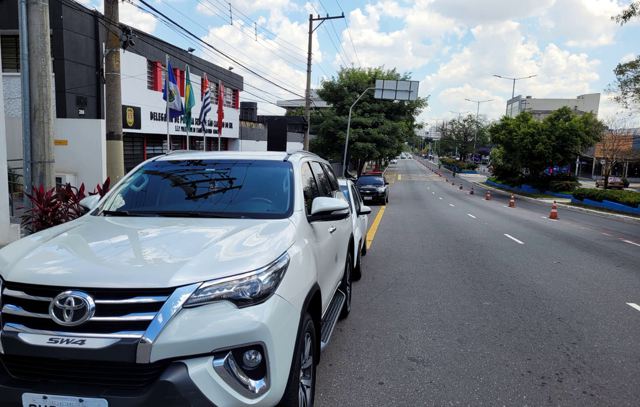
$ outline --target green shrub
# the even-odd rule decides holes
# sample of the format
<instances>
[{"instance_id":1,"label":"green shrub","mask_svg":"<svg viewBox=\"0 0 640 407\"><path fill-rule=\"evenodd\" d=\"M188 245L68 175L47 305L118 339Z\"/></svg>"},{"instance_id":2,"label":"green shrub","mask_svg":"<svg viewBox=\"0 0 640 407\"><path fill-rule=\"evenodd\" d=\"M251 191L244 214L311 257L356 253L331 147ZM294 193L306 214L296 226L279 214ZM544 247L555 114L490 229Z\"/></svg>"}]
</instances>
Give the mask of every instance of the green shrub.
<instances>
[{"instance_id":1,"label":"green shrub","mask_svg":"<svg viewBox=\"0 0 640 407\"><path fill-rule=\"evenodd\" d=\"M440 160L441 164L447 168L453 171L474 170L478 168L478 165L472 162L459 161L453 158L447 157L441 157Z\"/></svg>"},{"instance_id":2,"label":"green shrub","mask_svg":"<svg viewBox=\"0 0 640 407\"><path fill-rule=\"evenodd\" d=\"M574 180L557 180L549 182L549 190L556 192L571 192L575 190L579 186L579 182Z\"/></svg>"},{"instance_id":3,"label":"green shrub","mask_svg":"<svg viewBox=\"0 0 640 407\"><path fill-rule=\"evenodd\" d=\"M601 202L604 200L615 202L633 207L640 207L640 193L632 191L620 190L613 190L593 189L579 188L574 191L573 196L577 199L581 200L588 199Z\"/></svg>"}]
</instances>

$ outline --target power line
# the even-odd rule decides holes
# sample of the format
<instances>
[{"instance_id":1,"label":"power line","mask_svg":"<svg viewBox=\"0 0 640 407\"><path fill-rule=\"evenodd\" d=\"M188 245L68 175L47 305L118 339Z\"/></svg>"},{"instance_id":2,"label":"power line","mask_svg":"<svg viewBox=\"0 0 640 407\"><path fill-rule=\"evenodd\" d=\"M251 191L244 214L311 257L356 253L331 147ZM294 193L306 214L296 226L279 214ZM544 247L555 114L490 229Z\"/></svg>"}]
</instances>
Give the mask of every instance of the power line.
<instances>
[{"instance_id":1,"label":"power line","mask_svg":"<svg viewBox=\"0 0 640 407\"><path fill-rule=\"evenodd\" d=\"M327 35L333 47L336 51L337 55L339 56L343 63L345 67L347 67L351 64L349 64L345 61L346 54L344 58L340 50L333 39L332 35L331 37L331 32L328 30L326 26L323 27L327 33ZM315 10L318 15L320 15L320 13L316 7L311 3L312 8ZM328 10L324 9L328 12Z\"/></svg>"},{"instance_id":2,"label":"power line","mask_svg":"<svg viewBox=\"0 0 640 407\"><path fill-rule=\"evenodd\" d=\"M350 28L346 18L344 20L346 28L347 28L348 36L354 51L357 61L358 59L359 66L363 66L360 60L354 43L353 40ZM341 6L338 0L335 0L336 3L343 14L344 14L344 11Z\"/></svg>"},{"instance_id":3,"label":"power line","mask_svg":"<svg viewBox=\"0 0 640 407\"><path fill-rule=\"evenodd\" d=\"M99 14L87 9L75 0L60 0L75 10L97 18L98 22L108 31L120 35L120 33L112 30L104 21L114 23L102 14ZM143 37L138 37L139 40L152 47L165 53L175 59L199 69L205 73L209 68L193 60L188 61L181 56L165 48L161 48L156 44L147 40ZM280 97L267 91L263 90L244 81L244 85L251 87L259 91L267 94L276 98ZM242 91L254 96L263 99L265 102L279 107L277 104L253 93L246 90Z\"/></svg>"},{"instance_id":4,"label":"power line","mask_svg":"<svg viewBox=\"0 0 640 407\"><path fill-rule=\"evenodd\" d=\"M138 0L148 8L164 18L182 30L187 34L195 39L199 42L213 50L244 69L267 82L298 97L303 97L295 92L276 83L260 74L251 68L241 63L235 58L229 55L203 40L181 25L161 12L144 0Z\"/></svg>"}]
</instances>

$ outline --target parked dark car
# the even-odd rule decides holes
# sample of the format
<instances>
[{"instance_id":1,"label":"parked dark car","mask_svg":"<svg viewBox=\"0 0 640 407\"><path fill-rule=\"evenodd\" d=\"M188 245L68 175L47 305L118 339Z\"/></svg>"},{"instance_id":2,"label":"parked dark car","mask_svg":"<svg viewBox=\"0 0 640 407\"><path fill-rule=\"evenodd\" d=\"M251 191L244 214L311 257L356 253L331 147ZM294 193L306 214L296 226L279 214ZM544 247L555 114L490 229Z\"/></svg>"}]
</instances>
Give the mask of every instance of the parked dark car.
<instances>
[{"instance_id":1,"label":"parked dark car","mask_svg":"<svg viewBox=\"0 0 640 407\"><path fill-rule=\"evenodd\" d=\"M357 180L356 185L365 203L370 202L376 202L382 204L388 203L389 199L389 191L388 184L383 175L373 174L364 174Z\"/></svg>"}]
</instances>

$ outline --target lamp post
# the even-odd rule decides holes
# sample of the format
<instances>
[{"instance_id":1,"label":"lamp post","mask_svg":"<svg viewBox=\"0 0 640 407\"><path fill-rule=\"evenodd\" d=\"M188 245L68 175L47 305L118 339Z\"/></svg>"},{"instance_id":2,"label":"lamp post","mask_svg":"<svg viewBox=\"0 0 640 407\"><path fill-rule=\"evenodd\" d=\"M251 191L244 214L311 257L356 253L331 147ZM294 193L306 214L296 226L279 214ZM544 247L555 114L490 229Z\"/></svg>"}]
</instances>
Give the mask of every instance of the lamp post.
<instances>
[{"instance_id":1,"label":"lamp post","mask_svg":"<svg viewBox=\"0 0 640 407\"><path fill-rule=\"evenodd\" d=\"M366 92L370 90L375 89L374 87L369 87L363 91L353 103L350 107L349 112L348 119L348 123L344 150L343 161L343 175L346 176L347 174L347 156L349 140L350 130L350 125L352 113L353 108Z\"/></svg>"},{"instance_id":2,"label":"lamp post","mask_svg":"<svg viewBox=\"0 0 640 407\"><path fill-rule=\"evenodd\" d=\"M466 98L464 99L467 101L472 102L477 104L476 121L476 131L474 137L474 143L473 154L475 154L476 149L476 145L478 130L479 130L478 121L480 104L482 103L489 102L493 101L493 99L489 100L474 100Z\"/></svg>"},{"instance_id":3,"label":"lamp post","mask_svg":"<svg viewBox=\"0 0 640 407\"><path fill-rule=\"evenodd\" d=\"M498 78L505 79L513 81L511 99L513 99L515 94L515 84L517 80L529 79L538 76L536 75L531 75L523 77L507 77L495 74L493 76ZM507 106L505 110L505 114L506 116L508 111L508 107Z\"/></svg>"}]
</instances>

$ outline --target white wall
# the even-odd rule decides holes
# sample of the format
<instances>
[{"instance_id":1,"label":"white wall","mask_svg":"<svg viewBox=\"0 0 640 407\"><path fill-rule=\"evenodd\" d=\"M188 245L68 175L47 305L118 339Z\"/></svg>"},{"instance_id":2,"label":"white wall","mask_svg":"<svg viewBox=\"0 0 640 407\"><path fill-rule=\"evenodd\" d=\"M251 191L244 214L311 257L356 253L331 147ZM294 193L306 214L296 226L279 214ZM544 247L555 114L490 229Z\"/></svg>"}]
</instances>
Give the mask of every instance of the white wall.
<instances>
[{"instance_id":1,"label":"white wall","mask_svg":"<svg viewBox=\"0 0 640 407\"><path fill-rule=\"evenodd\" d=\"M240 151L267 151L267 141L245 140L238 140L239 148Z\"/></svg>"},{"instance_id":2,"label":"white wall","mask_svg":"<svg viewBox=\"0 0 640 407\"><path fill-rule=\"evenodd\" d=\"M56 174L66 173L76 175L78 187L83 182L88 191L92 191L98 183L102 183L106 178L106 141L104 135L106 131L104 120L84 119L56 119L54 130L57 143L54 147L55 165ZM68 145L59 145L65 141Z\"/></svg>"},{"instance_id":3,"label":"white wall","mask_svg":"<svg viewBox=\"0 0 640 407\"><path fill-rule=\"evenodd\" d=\"M0 246L15 240L19 237L19 225L12 226L10 223L10 212L9 203L8 182L7 153L5 121L4 91L3 80L0 80Z\"/></svg>"}]
</instances>

